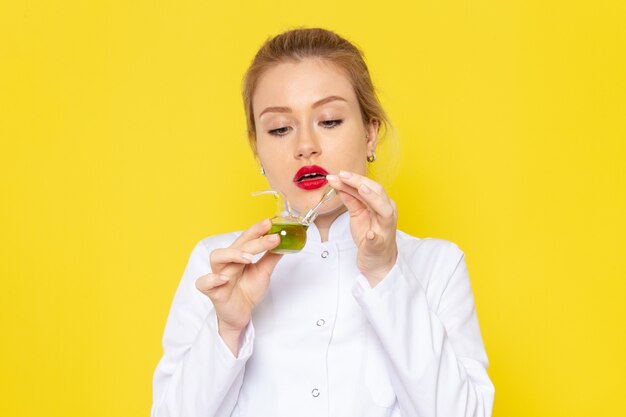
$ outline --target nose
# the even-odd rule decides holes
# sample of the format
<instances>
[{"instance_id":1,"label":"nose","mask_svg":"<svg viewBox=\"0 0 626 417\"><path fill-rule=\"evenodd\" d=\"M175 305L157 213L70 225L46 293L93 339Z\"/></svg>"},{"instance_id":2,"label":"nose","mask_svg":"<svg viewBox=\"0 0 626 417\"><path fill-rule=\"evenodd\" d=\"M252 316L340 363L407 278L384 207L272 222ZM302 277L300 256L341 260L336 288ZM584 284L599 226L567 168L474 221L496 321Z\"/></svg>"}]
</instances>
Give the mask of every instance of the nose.
<instances>
[{"instance_id":1,"label":"nose","mask_svg":"<svg viewBox=\"0 0 626 417\"><path fill-rule=\"evenodd\" d=\"M299 132L294 156L298 159L308 159L314 156L319 156L321 153L321 148L320 143L317 137L313 131L306 129L304 129Z\"/></svg>"}]
</instances>

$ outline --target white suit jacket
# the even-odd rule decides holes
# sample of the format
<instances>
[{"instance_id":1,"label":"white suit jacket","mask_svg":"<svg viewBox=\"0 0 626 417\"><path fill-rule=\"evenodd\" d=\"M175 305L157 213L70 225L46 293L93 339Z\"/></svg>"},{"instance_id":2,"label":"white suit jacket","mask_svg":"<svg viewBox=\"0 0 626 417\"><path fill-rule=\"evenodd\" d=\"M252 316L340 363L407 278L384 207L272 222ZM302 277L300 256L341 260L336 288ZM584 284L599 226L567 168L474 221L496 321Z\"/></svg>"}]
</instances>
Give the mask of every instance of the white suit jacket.
<instances>
[{"instance_id":1,"label":"white suit jacket","mask_svg":"<svg viewBox=\"0 0 626 417\"><path fill-rule=\"evenodd\" d=\"M396 264L382 282L372 289L356 267L356 248L350 233L348 213L344 213L331 225L328 241L321 243L318 229L312 224L307 232L307 244L299 254L284 255L274 270L268 292L253 312L252 320L245 331L238 357L234 357L218 334L216 314L209 299L195 288L195 279L210 272L209 255L212 250L230 245L239 233L220 235L204 239L194 248L173 301L163 336L164 353L154 373L152 417L210 417L243 416L266 417L357 417L436 417L491 416L494 388L486 372L487 358L480 333L464 256L454 243L435 239L418 239L398 231L397 239L399 254Z\"/></svg>"}]
</instances>

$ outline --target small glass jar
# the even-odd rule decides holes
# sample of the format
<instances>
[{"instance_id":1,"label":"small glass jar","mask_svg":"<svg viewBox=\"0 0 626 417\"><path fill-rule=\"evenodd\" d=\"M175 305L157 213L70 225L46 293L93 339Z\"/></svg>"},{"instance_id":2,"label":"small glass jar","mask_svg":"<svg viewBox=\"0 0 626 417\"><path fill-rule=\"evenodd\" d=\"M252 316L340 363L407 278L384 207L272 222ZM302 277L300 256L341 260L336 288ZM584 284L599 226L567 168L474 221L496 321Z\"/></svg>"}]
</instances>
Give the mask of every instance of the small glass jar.
<instances>
[{"instance_id":1,"label":"small glass jar","mask_svg":"<svg viewBox=\"0 0 626 417\"><path fill-rule=\"evenodd\" d=\"M266 234L272 234L277 233L280 237L280 244L269 252L273 253L286 254L296 253L303 249L306 243L308 225L301 224L297 219L280 216L271 219L272 225L271 230Z\"/></svg>"},{"instance_id":2,"label":"small glass jar","mask_svg":"<svg viewBox=\"0 0 626 417\"><path fill-rule=\"evenodd\" d=\"M278 234L280 238L280 244L274 249L270 250L271 253L286 254L291 254L299 252L306 245L308 224L301 221L301 219L293 214L289 203L280 192L272 190L255 192L253 196L268 194L273 195L276 199L276 207L275 216L271 218L272 227L265 235L274 234Z\"/></svg>"},{"instance_id":3,"label":"small glass jar","mask_svg":"<svg viewBox=\"0 0 626 417\"><path fill-rule=\"evenodd\" d=\"M336 196L335 190L329 187L323 195L321 199L313 209L305 209L298 218L293 213L289 201L285 199L284 195L278 191L270 190L253 193L253 195L271 194L275 197L277 202L276 209L276 215L271 219L272 225L271 229L265 234L278 234L281 240L280 244L275 248L269 251L273 253L286 254L296 253L303 249L306 243L308 226L316 219L318 209L327 202Z\"/></svg>"}]
</instances>

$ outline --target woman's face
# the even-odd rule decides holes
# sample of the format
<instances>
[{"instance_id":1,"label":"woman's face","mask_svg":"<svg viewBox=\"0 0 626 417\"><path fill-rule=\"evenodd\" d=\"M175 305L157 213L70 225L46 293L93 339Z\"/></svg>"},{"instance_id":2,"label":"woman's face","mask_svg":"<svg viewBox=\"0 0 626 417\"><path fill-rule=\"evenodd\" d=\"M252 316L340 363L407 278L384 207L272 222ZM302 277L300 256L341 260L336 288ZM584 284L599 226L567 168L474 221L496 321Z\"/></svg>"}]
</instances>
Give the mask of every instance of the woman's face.
<instances>
[{"instance_id":1,"label":"woman's face","mask_svg":"<svg viewBox=\"0 0 626 417\"><path fill-rule=\"evenodd\" d=\"M327 188L325 174L337 174L341 169L365 175L366 170L366 157L375 149L378 129L376 124L364 124L355 92L347 76L334 64L319 60L307 59L296 63L283 63L269 69L261 76L252 100L256 129L256 141L258 156L272 189L282 192L295 210L300 211L315 206ZM335 198L323 207L322 214L328 214L344 208L339 198Z\"/></svg>"}]
</instances>

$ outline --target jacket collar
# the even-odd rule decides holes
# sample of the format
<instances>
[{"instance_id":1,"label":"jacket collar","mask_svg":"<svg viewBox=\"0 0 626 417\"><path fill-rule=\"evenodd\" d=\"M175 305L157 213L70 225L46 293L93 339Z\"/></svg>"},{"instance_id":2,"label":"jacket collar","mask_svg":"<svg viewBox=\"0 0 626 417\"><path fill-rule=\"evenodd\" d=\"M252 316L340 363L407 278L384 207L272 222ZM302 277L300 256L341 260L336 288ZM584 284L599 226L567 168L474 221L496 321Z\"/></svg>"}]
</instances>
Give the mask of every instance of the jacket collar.
<instances>
[{"instance_id":1,"label":"jacket collar","mask_svg":"<svg viewBox=\"0 0 626 417\"><path fill-rule=\"evenodd\" d=\"M331 244L336 244L343 247L352 243L352 238L350 230L350 219L349 212L347 211L338 216L331 225L329 230L328 241L326 242L321 242L321 236L317 227L313 222L307 230L307 247L310 244L320 245Z\"/></svg>"}]
</instances>

